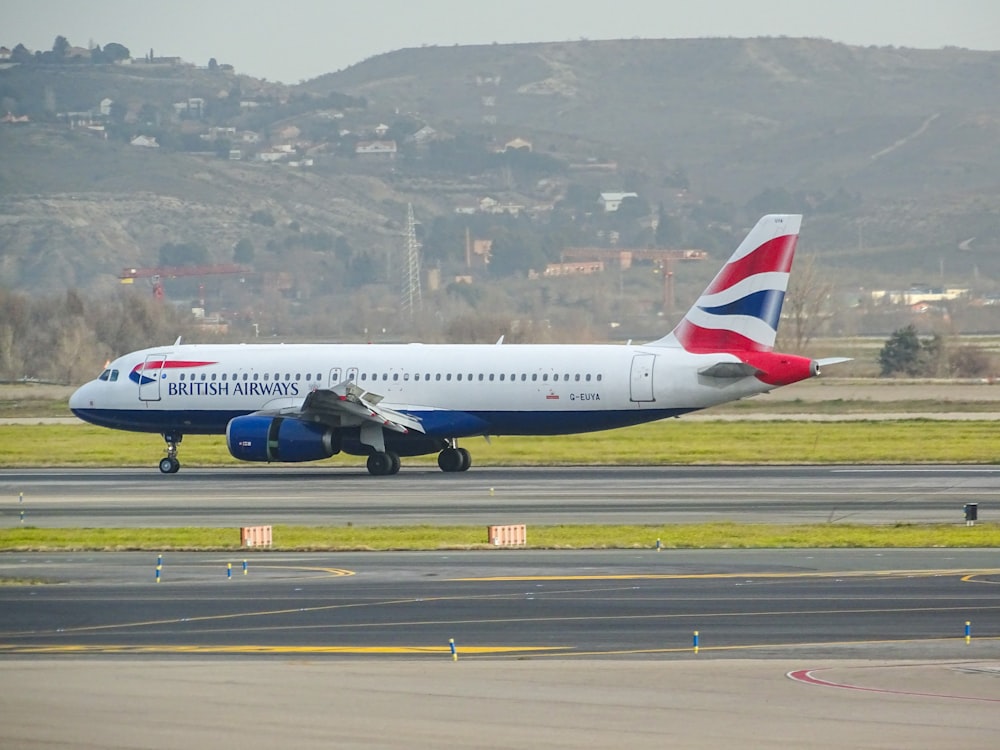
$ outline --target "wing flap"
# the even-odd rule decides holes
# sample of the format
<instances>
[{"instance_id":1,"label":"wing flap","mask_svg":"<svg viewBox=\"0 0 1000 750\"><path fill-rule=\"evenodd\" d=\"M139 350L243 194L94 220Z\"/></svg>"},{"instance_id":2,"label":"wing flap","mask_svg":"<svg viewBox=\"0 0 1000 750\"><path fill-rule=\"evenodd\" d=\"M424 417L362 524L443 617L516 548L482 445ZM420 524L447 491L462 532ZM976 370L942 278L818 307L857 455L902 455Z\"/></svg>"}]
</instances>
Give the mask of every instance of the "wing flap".
<instances>
[{"instance_id":1,"label":"wing flap","mask_svg":"<svg viewBox=\"0 0 1000 750\"><path fill-rule=\"evenodd\" d=\"M380 405L383 400L383 396L366 391L349 380L328 389L319 389L310 393L302 404L301 410L302 416L336 424L360 424L364 422L372 422L392 431L404 434L412 430L423 433L424 429L418 419Z\"/></svg>"}]
</instances>

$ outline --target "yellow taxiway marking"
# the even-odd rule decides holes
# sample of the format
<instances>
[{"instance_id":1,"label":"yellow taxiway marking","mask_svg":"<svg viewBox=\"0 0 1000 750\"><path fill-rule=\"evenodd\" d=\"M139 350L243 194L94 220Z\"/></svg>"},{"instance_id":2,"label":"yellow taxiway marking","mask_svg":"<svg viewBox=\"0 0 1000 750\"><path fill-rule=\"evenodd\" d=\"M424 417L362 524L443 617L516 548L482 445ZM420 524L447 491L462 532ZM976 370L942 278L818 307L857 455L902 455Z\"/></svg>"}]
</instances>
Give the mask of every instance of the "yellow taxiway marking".
<instances>
[{"instance_id":1,"label":"yellow taxiway marking","mask_svg":"<svg viewBox=\"0 0 1000 750\"><path fill-rule=\"evenodd\" d=\"M625 580L713 580L736 579L792 579L815 578L931 577L963 576L963 582L977 576L1000 575L1000 570L989 570L971 571L967 569L945 569L943 570L894 570L872 571L806 572L764 572L684 574L666 573L559 575L469 577L452 579L446 579L453 582L533 582L556 581L602 581Z\"/></svg>"},{"instance_id":2,"label":"yellow taxiway marking","mask_svg":"<svg viewBox=\"0 0 1000 750\"><path fill-rule=\"evenodd\" d=\"M147 653L196 654L375 654L403 655L422 654L451 655L450 645L440 646L331 646L315 645L293 646L243 645L231 646L183 645L86 645L82 644L23 646L0 644L0 653L11 654L49 654L116 653L141 654ZM570 650L570 646L458 646L459 655L491 655L562 650Z\"/></svg>"}]
</instances>

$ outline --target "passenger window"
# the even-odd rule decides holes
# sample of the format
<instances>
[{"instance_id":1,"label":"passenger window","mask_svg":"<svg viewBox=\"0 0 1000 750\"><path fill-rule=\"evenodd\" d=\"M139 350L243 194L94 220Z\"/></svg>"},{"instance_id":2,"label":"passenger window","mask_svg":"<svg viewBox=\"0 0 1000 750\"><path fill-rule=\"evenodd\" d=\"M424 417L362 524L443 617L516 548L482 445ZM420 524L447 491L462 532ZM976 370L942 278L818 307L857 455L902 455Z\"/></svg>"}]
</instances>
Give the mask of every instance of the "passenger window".
<instances>
[{"instance_id":1,"label":"passenger window","mask_svg":"<svg viewBox=\"0 0 1000 750\"><path fill-rule=\"evenodd\" d=\"M456 375L458 381L461 381L462 379L462 374L460 373Z\"/></svg>"},{"instance_id":2,"label":"passenger window","mask_svg":"<svg viewBox=\"0 0 1000 750\"><path fill-rule=\"evenodd\" d=\"M577 373L574 378L575 381L578 382L580 381L581 377L579 373Z\"/></svg>"},{"instance_id":3,"label":"passenger window","mask_svg":"<svg viewBox=\"0 0 1000 750\"><path fill-rule=\"evenodd\" d=\"M306 373L305 379L306 381L310 381L311 379L311 373Z\"/></svg>"},{"instance_id":4,"label":"passenger window","mask_svg":"<svg viewBox=\"0 0 1000 750\"><path fill-rule=\"evenodd\" d=\"M296 382L297 381L301 380L301 373L296 373L295 378Z\"/></svg>"},{"instance_id":5,"label":"passenger window","mask_svg":"<svg viewBox=\"0 0 1000 750\"><path fill-rule=\"evenodd\" d=\"M537 373L533 373L531 377L531 380L534 382L538 380L538 376Z\"/></svg>"},{"instance_id":6,"label":"passenger window","mask_svg":"<svg viewBox=\"0 0 1000 750\"><path fill-rule=\"evenodd\" d=\"M526 381L527 377L527 375L522 373L521 377L521 381L523 382Z\"/></svg>"},{"instance_id":7,"label":"passenger window","mask_svg":"<svg viewBox=\"0 0 1000 750\"><path fill-rule=\"evenodd\" d=\"M253 381L258 381L259 379L259 374L257 373L253 373Z\"/></svg>"},{"instance_id":8,"label":"passenger window","mask_svg":"<svg viewBox=\"0 0 1000 750\"><path fill-rule=\"evenodd\" d=\"M548 374L546 373L547 374L543 374L542 378L543 382L547 382L548 380Z\"/></svg>"},{"instance_id":9,"label":"passenger window","mask_svg":"<svg viewBox=\"0 0 1000 750\"><path fill-rule=\"evenodd\" d=\"M184 374L183 372L179 374L179 379L180 381L184 381L185 379L185 372Z\"/></svg>"},{"instance_id":10,"label":"passenger window","mask_svg":"<svg viewBox=\"0 0 1000 750\"><path fill-rule=\"evenodd\" d=\"M442 380L441 379L441 374L439 373L438 372L435 376L435 380L438 381Z\"/></svg>"},{"instance_id":11,"label":"passenger window","mask_svg":"<svg viewBox=\"0 0 1000 750\"><path fill-rule=\"evenodd\" d=\"M211 379L212 381L216 381L217 379L217 375L216 373L212 373L211 375Z\"/></svg>"},{"instance_id":12,"label":"passenger window","mask_svg":"<svg viewBox=\"0 0 1000 750\"><path fill-rule=\"evenodd\" d=\"M227 373L222 373L221 375L221 379L222 381L226 381L227 379Z\"/></svg>"},{"instance_id":13,"label":"passenger window","mask_svg":"<svg viewBox=\"0 0 1000 750\"><path fill-rule=\"evenodd\" d=\"M244 382L248 380L249 378L248 373L243 373L243 374L242 378ZM234 378L235 380L235 375Z\"/></svg>"},{"instance_id":14,"label":"passenger window","mask_svg":"<svg viewBox=\"0 0 1000 750\"><path fill-rule=\"evenodd\" d=\"M480 373L478 376L478 379L481 383L484 379L484 374Z\"/></svg>"},{"instance_id":15,"label":"passenger window","mask_svg":"<svg viewBox=\"0 0 1000 750\"><path fill-rule=\"evenodd\" d=\"M204 381L207 379L207 375L206 373L202 373L200 377L201 382L202 381Z\"/></svg>"},{"instance_id":16,"label":"passenger window","mask_svg":"<svg viewBox=\"0 0 1000 750\"><path fill-rule=\"evenodd\" d=\"M398 373L394 373L393 376L393 381L396 382L399 380L399 375Z\"/></svg>"},{"instance_id":17,"label":"passenger window","mask_svg":"<svg viewBox=\"0 0 1000 750\"><path fill-rule=\"evenodd\" d=\"M590 382L591 380L591 376L588 372L585 377L586 382Z\"/></svg>"},{"instance_id":18,"label":"passenger window","mask_svg":"<svg viewBox=\"0 0 1000 750\"><path fill-rule=\"evenodd\" d=\"M602 376L603 375L599 374L596 377L597 382L602 380Z\"/></svg>"},{"instance_id":19,"label":"passenger window","mask_svg":"<svg viewBox=\"0 0 1000 750\"><path fill-rule=\"evenodd\" d=\"M264 381L268 381L269 379L269 373L264 373L263 377Z\"/></svg>"},{"instance_id":20,"label":"passenger window","mask_svg":"<svg viewBox=\"0 0 1000 750\"><path fill-rule=\"evenodd\" d=\"M554 375L553 373L553 382L558 382L559 380L559 376L556 372Z\"/></svg>"},{"instance_id":21,"label":"passenger window","mask_svg":"<svg viewBox=\"0 0 1000 750\"><path fill-rule=\"evenodd\" d=\"M383 373L382 375L382 379L383 381L387 381L388 379L388 373Z\"/></svg>"},{"instance_id":22,"label":"passenger window","mask_svg":"<svg viewBox=\"0 0 1000 750\"><path fill-rule=\"evenodd\" d=\"M452 377L452 375L453 374L449 373L447 374L446 375L446 381L451 381Z\"/></svg>"}]
</instances>

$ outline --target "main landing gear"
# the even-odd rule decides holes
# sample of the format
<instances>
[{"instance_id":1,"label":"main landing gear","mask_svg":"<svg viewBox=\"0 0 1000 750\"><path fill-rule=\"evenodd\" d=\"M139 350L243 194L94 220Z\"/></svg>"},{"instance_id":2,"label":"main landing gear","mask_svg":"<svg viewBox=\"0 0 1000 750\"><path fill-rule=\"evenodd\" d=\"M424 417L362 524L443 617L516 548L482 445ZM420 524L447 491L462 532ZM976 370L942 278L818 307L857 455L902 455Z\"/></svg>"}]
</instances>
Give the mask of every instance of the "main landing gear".
<instances>
[{"instance_id":1,"label":"main landing gear","mask_svg":"<svg viewBox=\"0 0 1000 750\"><path fill-rule=\"evenodd\" d=\"M441 470L448 473L467 471L471 465L471 456L468 450L455 446L453 443L438 453L438 464ZM369 454L367 461L367 471L374 476L381 476L394 475L400 471L400 456L392 451L375 451Z\"/></svg>"},{"instance_id":2,"label":"main landing gear","mask_svg":"<svg viewBox=\"0 0 1000 750\"><path fill-rule=\"evenodd\" d=\"M441 470L447 473L467 471L471 465L471 456L468 450L464 448L458 447L453 444L451 446L444 449L438 454L438 464Z\"/></svg>"},{"instance_id":3,"label":"main landing gear","mask_svg":"<svg viewBox=\"0 0 1000 750\"><path fill-rule=\"evenodd\" d=\"M183 436L178 433L164 433L163 437L166 443L167 456L162 459L159 463L159 468L162 473L167 474L172 474L177 472L180 467L180 463L177 457L177 446L181 441Z\"/></svg>"},{"instance_id":4,"label":"main landing gear","mask_svg":"<svg viewBox=\"0 0 1000 750\"><path fill-rule=\"evenodd\" d=\"M401 463L399 455L391 451L377 451L369 455L367 462L367 468L370 474L376 476L381 476L392 475L398 473L400 469Z\"/></svg>"}]
</instances>

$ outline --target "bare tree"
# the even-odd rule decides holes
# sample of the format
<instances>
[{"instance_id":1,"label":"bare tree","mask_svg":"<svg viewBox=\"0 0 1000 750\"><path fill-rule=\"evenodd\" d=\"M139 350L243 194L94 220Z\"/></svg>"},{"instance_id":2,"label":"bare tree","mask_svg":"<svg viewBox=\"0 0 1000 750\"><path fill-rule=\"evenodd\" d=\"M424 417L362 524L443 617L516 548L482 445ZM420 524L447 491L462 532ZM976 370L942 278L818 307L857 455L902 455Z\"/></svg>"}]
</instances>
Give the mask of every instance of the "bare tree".
<instances>
[{"instance_id":1,"label":"bare tree","mask_svg":"<svg viewBox=\"0 0 1000 750\"><path fill-rule=\"evenodd\" d=\"M824 324L832 314L829 309L833 286L828 277L817 264L814 256L806 256L799 259L794 272L791 277L783 308L784 323L781 329L782 347L794 351L802 351L819 332Z\"/></svg>"}]
</instances>

